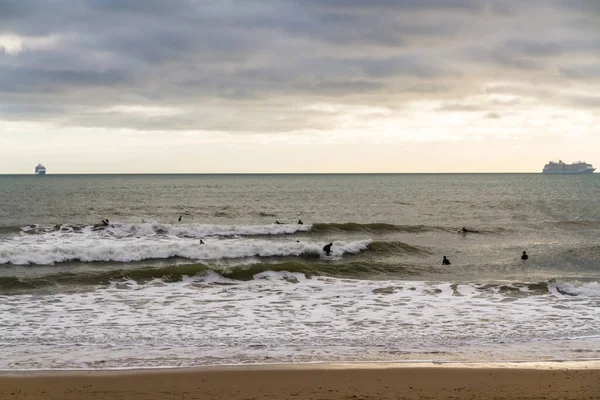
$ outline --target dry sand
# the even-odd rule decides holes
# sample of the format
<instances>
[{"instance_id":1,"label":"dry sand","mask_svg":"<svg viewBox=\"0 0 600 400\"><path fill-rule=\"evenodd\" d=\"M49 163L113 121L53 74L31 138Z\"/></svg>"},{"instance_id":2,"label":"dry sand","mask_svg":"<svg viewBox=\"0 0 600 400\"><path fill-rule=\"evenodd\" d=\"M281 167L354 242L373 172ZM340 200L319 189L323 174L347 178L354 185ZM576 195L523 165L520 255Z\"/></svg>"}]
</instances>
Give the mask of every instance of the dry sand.
<instances>
[{"instance_id":1,"label":"dry sand","mask_svg":"<svg viewBox=\"0 0 600 400\"><path fill-rule=\"evenodd\" d=\"M413 367L399 366L377 367L293 366L230 368L218 368L135 371L4 374L0 376L0 400L16 399L73 400L100 399L121 400L216 399L294 399L298 400L347 399L530 399L600 399L600 370L596 367L579 369L565 368L558 365L543 369L451 367L423 366Z\"/></svg>"}]
</instances>

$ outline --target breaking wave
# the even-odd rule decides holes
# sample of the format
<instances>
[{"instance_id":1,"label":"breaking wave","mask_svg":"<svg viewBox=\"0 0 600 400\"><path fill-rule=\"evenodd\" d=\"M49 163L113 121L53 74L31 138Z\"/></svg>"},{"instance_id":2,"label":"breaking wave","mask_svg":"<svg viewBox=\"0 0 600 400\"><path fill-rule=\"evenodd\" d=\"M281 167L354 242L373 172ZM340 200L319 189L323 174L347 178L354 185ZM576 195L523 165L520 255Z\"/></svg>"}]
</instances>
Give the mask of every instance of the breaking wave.
<instances>
[{"instance_id":1,"label":"breaking wave","mask_svg":"<svg viewBox=\"0 0 600 400\"><path fill-rule=\"evenodd\" d=\"M177 265L155 268L143 267L101 271L89 271L73 273L67 272L37 277L0 277L0 289L4 290L27 289L63 285L100 285L121 281L132 280L138 283L145 283L157 279L167 282L174 282L181 281L186 277L203 276L209 273L217 274L222 278L234 281L252 281L256 276L266 272L282 272L294 274L301 274L308 278L312 276L326 276L342 278L357 278L377 274L386 274L398 276L418 275L418 270L413 267L382 263L352 262L342 262L338 263L290 261L282 262L258 262L248 264L231 266L212 266L205 263L200 263Z\"/></svg>"},{"instance_id":2,"label":"breaking wave","mask_svg":"<svg viewBox=\"0 0 600 400\"><path fill-rule=\"evenodd\" d=\"M168 224L153 222L134 223L132 224L115 222L105 226L101 224L92 225L60 224L47 226L33 225L17 229L24 234L74 233L122 238L144 236L172 236L194 238L203 238L212 236L225 237L245 236L282 235L310 231L311 225L289 225L285 224L253 225L225 225L203 224ZM16 231L17 227L5 227L6 232Z\"/></svg>"},{"instance_id":3,"label":"breaking wave","mask_svg":"<svg viewBox=\"0 0 600 400\"><path fill-rule=\"evenodd\" d=\"M214 236L224 237L247 236L280 235L286 235L311 232L319 234L346 233L370 233L374 234L399 233L416 234L434 232L456 233L459 227L417 225L397 225L385 223L368 223L364 224L351 222L343 223L318 223L301 225L295 224L238 225L190 224L170 224L155 222L127 223L113 222L108 227L101 224L91 225L68 224L42 225L32 225L24 227L0 227L0 233L42 234L55 233L70 233L93 234L120 238L127 237L167 235L182 237L199 238ZM506 230L500 227L493 230L479 230L478 233L501 233Z\"/></svg>"},{"instance_id":4,"label":"breaking wave","mask_svg":"<svg viewBox=\"0 0 600 400\"><path fill-rule=\"evenodd\" d=\"M400 282L407 289L411 289L412 281L402 281L397 279L420 275L421 270L414 266L380 263L352 262L330 263L325 262L309 263L297 261L287 262L257 262L252 264L229 266L213 266L203 263L177 265L155 268L145 267L103 271L67 272L35 277L0 277L0 289L5 294L16 294L33 290L57 288L62 292L69 287L75 288L87 286L117 286L129 282L137 284L164 284L186 281L209 284L228 284L233 285L251 281L275 279L295 283L317 277L339 279L361 279L373 274L395 276L394 280L381 280L383 286L374 294L387 294L393 292ZM596 281L558 280L552 279L547 281L486 284L452 284L448 286L455 296L473 295L475 292L483 296L495 296L500 295L507 300L516 300L533 296L562 296L600 297L600 283ZM439 295L440 290L431 290L429 295Z\"/></svg>"},{"instance_id":5,"label":"breaking wave","mask_svg":"<svg viewBox=\"0 0 600 400\"><path fill-rule=\"evenodd\" d=\"M25 265L29 264L44 265L73 261L90 262L130 262L155 259L182 258L197 260L209 260L232 259L250 257L299 256L318 257L324 256L323 249L325 242L273 241L254 239L206 239L204 245L195 240L176 238L167 238L160 240L149 240L145 238L133 238L118 240L97 240L93 238L75 241L57 240L0 242L0 264ZM339 258L346 254L355 254L367 249L370 239L346 242L334 242L332 249L331 258Z\"/></svg>"}]
</instances>

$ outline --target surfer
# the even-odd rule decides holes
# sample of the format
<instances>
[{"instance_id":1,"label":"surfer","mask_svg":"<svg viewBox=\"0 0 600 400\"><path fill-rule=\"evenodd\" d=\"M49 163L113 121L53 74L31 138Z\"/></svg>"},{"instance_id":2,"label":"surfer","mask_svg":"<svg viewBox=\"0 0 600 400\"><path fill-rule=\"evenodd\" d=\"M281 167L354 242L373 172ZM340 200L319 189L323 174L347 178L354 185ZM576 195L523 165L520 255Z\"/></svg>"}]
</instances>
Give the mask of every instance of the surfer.
<instances>
[{"instance_id":1,"label":"surfer","mask_svg":"<svg viewBox=\"0 0 600 400\"><path fill-rule=\"evenodd\" d=\"M201 239L200 238L199 244L205 244L203 240Z\"/></svg>"},{"instance_id":2,"label":"surfer","mask_svg":"<svg viewBox=\"0 0 600 400\"><path fill-rule=\"evenodd\" d=\"M109 225L109 221L108 219L104 219L101 221L104 226L108 226Z\"/></svg>"},{"instance_id":3,"label":"surfer","mask_svg":"<svg viewBox=\"0 0 600 400\"><path fill-rule=\"evenodd\" d=\"M479 231L471 230L466 229L468 228L463 227L461 231L463 234L470 233L479 233Z\"/></svg>"},{"instance_id":4,"label":"surfer","mask_svg":"<svg viewBox=\"0 0 600 400\"><path fill-rule=\"evenodd\" d=\"M332 242L330 242L330 243L324 246L323 249L323 250L327 256L330 256L331 252Z\"/></svg>"},{"instance_id":5,"label":"surfer","mask_svg":"<svg viewBox=\"0 0 600 400\"><path fill-rule=\"evenodd\" d=\"M280 225L278 224L283 224L277 220L276 219L275 224Z\"/></svg>"},{"instance_id":6,"label":"surfer","mask_svg":"<svg viewBox=\"0 0 600 400\"><path fill-rule=\"evenodd\" d=\"M526 251L523 251L521 258L522 260L526 260L528 259L528 255L527 255Z\"/></svg>"},{"instance_id":7,"label":"surfer","mask_svg":"<svg viewBox=\"0 0 600 400\"><path fill-rule=\"evenodd\" d=\"M298 225L303 225L303 224L302 220L298 220L298 224L297 222Z\"/></svg>"},{"instance_id":8,"label":"surfer","mask_svg":"<svg viewBox=\"0 0 600 400\"><path fill-rule=\"evenodd\" d=\"M450 261L448 260L446 256L443 256L442 266L443 265L451 265Z\"/></svg>"},{"instance_id":9,"label":"surfer","mask_svg":"<svg viewBox=\"0 0 600 400\"><path fill-rule=\"evenodd\" d=\"M182 220L182 216L179 216L178 221L179 222L183 221Z\"/></svg>"}]
</instances>

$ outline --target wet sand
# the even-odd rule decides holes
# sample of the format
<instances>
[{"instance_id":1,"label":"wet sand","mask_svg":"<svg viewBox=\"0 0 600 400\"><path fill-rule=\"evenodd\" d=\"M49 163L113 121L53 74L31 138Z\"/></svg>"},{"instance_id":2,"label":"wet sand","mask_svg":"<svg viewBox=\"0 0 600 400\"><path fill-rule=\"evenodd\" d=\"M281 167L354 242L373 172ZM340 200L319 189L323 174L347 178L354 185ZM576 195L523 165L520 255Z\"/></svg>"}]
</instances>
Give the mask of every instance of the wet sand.
<instances>
[{"instance_id":1,"label":"wet sand","mask_svg":"<svg viewBox=\"0 0 600 400\"><path fill-rule=\"evenodd\" d=\"M499 399L600 399L600 371L599 367L566 368L559 363L548 368L437 366L428 365L422 366L279 366L212 368L157 370L6 373L0 375L0 399L35 400L85 400L108 399L112 400L221 399L247 400L272 399L322 400L333 399Z\"/></svg>"}]
</instances>

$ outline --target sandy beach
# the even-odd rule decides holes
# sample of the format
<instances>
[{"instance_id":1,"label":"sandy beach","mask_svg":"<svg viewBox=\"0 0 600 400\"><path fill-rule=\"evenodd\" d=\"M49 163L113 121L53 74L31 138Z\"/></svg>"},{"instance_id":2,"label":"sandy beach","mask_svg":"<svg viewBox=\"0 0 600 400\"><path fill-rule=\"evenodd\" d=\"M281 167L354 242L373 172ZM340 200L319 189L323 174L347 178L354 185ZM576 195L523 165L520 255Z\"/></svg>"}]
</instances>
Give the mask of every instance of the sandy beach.
<instances>
[{"instance_id":1,"label":"sandy beach","mask_svg":"<svg viewBox=\"0 0 600 400\"><path fill-rule=\"evenodd\" d=\"M113 400L218 399L296 399L300 400L347 399L543 399L600 399L600 369L596 367L566 368L558 363L547 368L436 366L428 365L415 367L397 366L277 366L158 370L7 373L0 377L0 398L30 400L38 399L53 400L109 399Z\"/></svg>"}]
</instances>

